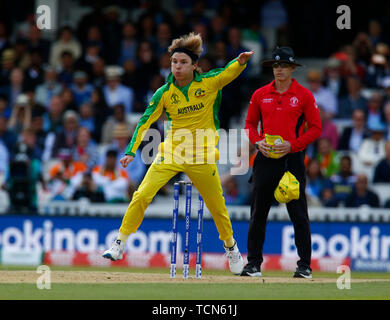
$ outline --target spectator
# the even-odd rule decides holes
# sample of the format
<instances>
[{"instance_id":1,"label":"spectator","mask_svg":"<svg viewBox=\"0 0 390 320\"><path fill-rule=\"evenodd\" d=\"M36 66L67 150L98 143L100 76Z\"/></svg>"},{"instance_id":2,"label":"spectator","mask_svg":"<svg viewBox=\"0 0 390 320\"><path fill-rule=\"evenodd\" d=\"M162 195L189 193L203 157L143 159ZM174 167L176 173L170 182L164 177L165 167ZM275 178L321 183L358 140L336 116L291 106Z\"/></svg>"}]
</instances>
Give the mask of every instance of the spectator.
<instances>
[{"instance_id":1,"label":"spectator","mask_svg":"<svg viewBox=\"0 0 390 320\"><path fill-rule=\"evenodd\" d=\"M99 26L97 25L91 25L88 27L86 39L83 43L84 45L83 50L85 55L89 55L87 54L88 48L88 46L92 44L97 47L97 52L98 50L99 54L103 54L105 47L104 49L104 44L102 38L102 37Z\"/></svg>"},{"instance_id":2,"label":"spectator","mask_svg":"<svg viewBox=\"0 0 390 320\"><path fill-rule=\"evenodd\" d=\"M76 105L78 108L84 103L90 100L93 89L93 87L91 84L87 83L87 74L83 71L76 71L74 74L73 79L73 83L70 87L73 93Z\"/></svg>"},{"instance_id":3,"label":"spectator","mask_svg":"<svg viewBox=\"0 0 390 320\"><path fill-rule=\"evenodd\" d=\"M367 66L367 70L365 78L365 83L368 88L376 88L381 86L384 78L389 74L388 62L386 61L386 57L383 55L378 53L374 53L371 57L369 65Z\"/></svg>"},{"instance_id":4,"label":"spectator","mask_svg":"<svg viewBox=\"0 0 390 320\"><path fill-rule=\"evenodd\" d=\"M17 141L18 137L16 133L8 128L8 121L5 117L0 115L0 140L4 145L7 148L8 152L11 152L13 147Z\"/></svg>"},{"instance_id":5,"label":"spectator","mask_svg":"<svg viewBox=\"0 0 390 320\"><path fill-rule=\"evenodd\" d=\"M174 12L171 27L172 25L172 38L177 38L184 34L191 32L191 28L189 27L188 20L184 11L183 8L177 7Z\"/></svg>"},{"instance_id":6,"label":"spectator","mask_svg":"<svg viewBox=\"0 0 390 320\"><path fill-rule=\"evenodd\" d=\"M95 88L91 95L91 104L95 118L96 125L100 128L102 128L103 124L112 113L112 109L108 107L108 106L105 101L103 90L99 88ZM95 140L97 143L101 143L101 138L102 132L97 133L99 134L94 134Z\"/></svg>"},{"instance_id":7,"label":"spectator","mask_svg":"<svg viewBox=\"0 0 390 320\"><path fill-rule=\"evenodd\" d=\"M170 73L170 64L171 66L170 56L168 52L165 52L160 56L159 61L160 75L166 80Z\"/></svg>"},{"instance_id":8,"label":"spectator","mask_svg":"<svg viewBox=\"0 0 390 320\"><path fill-rule=\"evenodd\" d=\"M271 51L277 44L281 44L282 36L287 30L286 29L288 21L288 13L283 3L283 1L279 0L266 0L261 7L260 17L261 25L261 30L267 42L267 46Z\"/></svg>"},{"instance_id":9,"label":"spectator","mask_svg":"<svg viewBox=\"0 0 390 320\"><path fill-rule=\"evenodd\" d=\"M367 99L362 96L361 89L361 81L359 77L355 76L349 76L347 79L347 88L348 94L340 99L339 102L338 114L337 115L338 118L349 119L352 113L356 109L362 109L366 114L367 110Z\"/></svg>"},{"instance_id":10,"label":"spectator","mask_svg":"<svg viewBox=\"0 0 390 320\"><path fill-rule=\"evenodd\" d=\"M102 130L102 136L101 143L105 144L112 143L113 141L113 134L115 127L118 123L122 123L126 125L126 130L131 136L135 130L135 126L128 121L125 114L125 110L123 105L122 104L118 104L113 107L113 115L111 116L104 122Z\"/></svg>"},{"instance_id":11,"label":"spectator","mask_svg":"<svg viewBox=\"0 0 390 320\"><path fill-rule=\"evenodd\" d=\"M166 22L161 22L163 23L158 24L157 28L156 41L155 50L156 54L158 57L160 56L167 51L168 48L171 43L172 38L172 34L170 25Z\"/></svg>"},{"instance_id":12,"label":"spectator","mask_svg":"<svg viewBox=\"0 0 390 320\"><path fill-rule=\"evenodd\" d=\"M8 187L12 208L14 211L19 213L25 211L30 213L35 211L37 207L37 188L36 190L37 183L40 178L41 168L41 164L40 160L34 157L34 152L31 147L31 144L29 147L23 140L15 146L10 163L10 178L8 181Z\"/></svg>"},{"instance_id":13,"label":"spectator","mask_svg":"<svg viewBox=\"0 0 390 320\"><path fill-rule=\"evenodd\" d=\"M65 88L61 91L60 96L64 105L64 110L72 110L78 112L79 110L79 108L76 103L74 93L72 89L70 88Z\"/></svg>"},{"instance_id":14,"label":"spectator","mask_svg":"<svg viewBox=\"0 0 390 320\"><path fill-rule=\"evenodd\" d=\"M3 118L9 119L11 115L12 108L8 105L8 100L6 96L4 95L0 95L0 117L5 117Z\"/></svg>"},{"instance_id":15,"label":"spectator","mask_svg":"<svg viewBox=\"0 0 390 320\"><path fill-rule=\"evenodd\" d=\"M352 114L352 127L344 127L338 146L338 150L349 150L357 154L360 148L361 144L364 139L368 138L369 134L370 134L366 127L366 117L364 111L360 109L355 109Z\"/></svg>"},{"instance_id":16,"label":"spectator","mask_svg":"<svg viewBox=\"0 0 390 320\"><path fill-rule=\"evenodd\" d=\"M73 154L72 156L73 160L84 163L91 171L93 167L98 163L99 157L99 153L97 144L91 139L91 134L88 128L82 127L78 129L75 147L73 149Z\"/></svg>"},{"instance_id":17,"label":"spectator","mask_svg":"<svg viewBox=\"0 0 390 320\"><path fill-rule=\"evenodd\" d=\"M371 41L367 33L363 32L359 32L356 36L353 42L353 47L355 48L356 52L356 57L357 61L361 63L366 67L370 64L371 57L375 47Z\"/></svg>"},{"instance_id":18,"label":"spectator","mask_svg":"<svg viewBox=\"0 0 390 320\"><path fill-rule=\"evenodd\" d=\"M75 63L74 58L72 52L68 50L63 50L60 56L61 62L61 66L60 71L58 75L58 79L60 83L61 83L65 86L68 87L73 83L73 79L74 67Z\"/></svg>"},{"instance_id":19,"label":"spectator","mask_svg":"<svg viewBox=\"0 0 390 320\"><path fill-rule=\"evenodd\" d=\"M346 155L341 157L340 164L340 171L336 174L332 175L330 179L332 186L332 191L333 195L332 198L325 201L325 206L330 207L337 207L341 204L345 204L346 200L352 192L354 186L356 182L356 177L352 170L352 160L350 156Z\"/></svg>"},{"instance_id":20,"label":"spectator","mask_svg":"<svg viewBox=\"0 0 390 320\"><path fill-rule=\"evenodd\" d=\"M53 148L51 153L51 157L57 157L58 150L67 149L73 149L76 145L77 134L79 127L79 116L74 110L69 110L64 113L63 120L63 130L56 134L54 143Z\"/></svg>"},{"instance_id":21,"label":"spectator","mask_svg":"<svg viewBox=\"0 0 390 320\"><path fill-rule=\"evenodd\" d=\"M243 190L239 189L237 181L235 180L233 176L229 176L229 178L225 180L223 185L222 185L224 192L224 196L226 205L247 205L248 203L248 194L244 193Z\"/></svg>"},{"instance_id":22,"label":"spectator","mask_svg":"<svg viewBox=\"0 0 390 320\"><path fill-rule=\"evenodd\" d=\"M364 79L366 71L363 65L357 61L356 55L356 51L355 47L351 44L347 44L349 45L345 45L342 49L342 53L343 53L345 58L342 65L341 66L341 72L344 77L348 77L352 76L357 77L362 83Z\"/></svg>"},{"instance_id":23,"label":"spectator","mask_svg":"<svg viewBox=\"0 0 390 320\"><path fill-rule=\"evenodd\" d=\"M390 141L387 141L385 145L385 158L381 159L378 163L375 168L373 180L374 183L390 183Z\"/></svg>"},{"instance_id":24,"label":"spectator","mask_svg":"<svg viewBox=\"0 0 390 320\"><path fill-rule=\"evenodd\" d=\"M45 146L42 160L45 162L48 161L52 158L52 150L56 139L56 135L61 133L63 129L63 121L64 105L62 100L60 96L54 96L51 100L49 111L48 113L43 115L44 117L44 130L48 132L47 136L45 140Z\"/></svg>"},{"instance_id":25,"label":"spectator","mask_svg":"<svg viewBox=\"0 0 390 320\"><path fill-rule=\"evenodd\" d=\"M219 41L226 41L227 39L227 33L228 27L227 27L225 22L221 15L215 15L211 20L210 24L211 30L210 37L210 41L215 44Z\"/></svg>"},{"instance_id":26,"label":"spectator","mask_svg":"<svg viewBox=\"0 0 390 320\"><path fill-rule=\"evenodd\" d=\"M31 127L34 131L36 136L36 142L37 146L42 150L41 159L43 160L42 158L45 147L46 137L47 139L47 133L44 129L44 121L43 114L44 116L43 108L37 109L39 108L34 108L32 111Z\"/></svg>"},{"instance_id":27,"label":"spectator","mask_svg":"<svg viewBox=\"0 0 390 320\"><path fill-rule=\"evenodd\" d=\"M15 51L15 65L19 68L20 68L24 71L30 64L31 63L30 58L30 53L27 49L27 44L24 38L17 38L14 42L13 48Z\"/></svg>"},{"instance_id":28,"label":"spectator","mask_svg":"<svg viewBox=\"0 0 390 320\"><path fill-rule=\"evenodd\" d=\"M158 89L164 85L165 81L165 79L159 74L155 74L151 79L149 87L145 97L145 99L143 102L143 108L139 111L143 113L145 110L145 106L148 105L149 101L151 101L153 95Z\"/></svg>"},{"instance_id":29,"label":"spectator","mask_svg":"<svg viewBox=\"0 0 390 320\"><path fill-rule=\"evenodd\" d=\"M28 34L27 43L28 51L31 52L35 50L39 53L43 60L44 61L48 61L49 57L50 49L51 45L50 41L41 38L41 31L34 22L30 26Z\"/></svg>"},{"instance_id":30,"label":"spectator","mask_svg":"<svg viewBox=\"0 0 390 320\"><path fill-rule=\"evenodd\" d=\"M215 64L213 59L211 55L203 55L198 61L198 66L203 74L215 68Z\"/></svg>"},{"instance_id":31,"label":"spectator","mask_svg":"<svg viewBox=\"0 0 390 320\"><path fill-rule=\"evenodd\" d=\"M385 136L385 140L389 141L390 139L390 101L388 101L384 106L384 114L386 129Z\"/></svg>"},{"instance_id":32,"label":"spectator","mask_svg":"<svg viewBox=\"0 0 390 320\"><path fill-rule=\"evenodd\" d=\"M75 60L76 60L80 57L82 53L82 49L80 44L74 36L72 28L67 25L59 30L58 36L58 40L53 43L51 47L49 60L49 64L57 68L61 66L61 53L66 50L71 51Z\"/></svg>"},{"instance_id":33,"label":"spectator","mask_svg":"<svg viewBox=\"0 0 390 320\"><path fill-rule=\"evenodd\" d=\"M53 132L55 134L61 132L63 128L63 120L62 120L65 107L64 103L61 97L57 95L52 97L50 103L49 110L47 114L44 114L44 130L49 132Z\"/></svg>"},{"instance_id":34,"label":"spectator","mask_svg":"<svg viewBox=\"0 0 390 320\"><path fill-rule=\"evenodd\" d=\"M129 179L128 172L120 167L118 164L118 152L114 150L108 150L106 153L106 158L104 164L100 166L95 166L92 171L92 176L95 184L103 189L104 194L106 201L113 203L114 202L123 202L129 200ZM131 190L135 189L135 185Z\"/></svg>"},{"instance_id":35,"label":"spectator","mask_svg":"<svg viewBox=\"0 0 390 320\"><path fill-rule=\"evenodd\" d=\"M86 102L81 105L79 114L80 116L80 127L83 127L88 129L92 136L92 138L95 142L99 142L101 138L102 124L99 117L96 117L95 112L91 103L90 102Z\"/></svg>"},{"instance_id":36,"label":"spectator","mask_svg":"<svg viewBox=\"0 0 390 320\"><path fill-rule=\"evenodd\" d=\"M31 107L28 96L25 94L20 94L17 98L12 110L11 116L8 123L8 127L12 130L18 135L20 134L23 129L30 127L31 123Z\"/></svg>"},{"instance_id":37,"label":"spectator","mask_svg":"<svg viewBox=\"0 0 390 320\"><path fill-rule=\"evenodd\" d=\"M10 157L9 152L6 146L2 140L0 138L0 189L2 189L5 181L8 179L10 162L9 161Z\"/></svg>"},{"instance_id":38,"label":"spectator","mask_svg":"<svg viewBox=\"0 0 390 320\"><path fill-rule=\"evenodd\" d=\"M30 51L30 55L31 63L27 69L26 69L24 74L25 82L25 86L26 90L35 92L37 86L43 83L44 82L43 59L41 53L37 50L32 50L34 51Z\"/></svg>"},{"instance_id":39,"label":"spectator","mask_svg":"<svg viewBox=\"0 0 390 320\"><path fill-rule=\"evenodd\" d=\"M369 22L368 31L368 36L370 41L374 47L379 43L383 41L383 39L381 33L382 32L381 28L381 24L376 20L372 20Z\"/></svg>"},{"instance_id":40,"label":"spectator","mask_svg":"<svg viewBox=\"0 0 390 320\"><path fill-rule=\"evenodd\" d=\"M136 60L137 40L136 41L137 34L137 30L134 24L130 21L126 21L123 25L122 32L122 37L121 46L118 64L122 65L126 60L130 60L134 61Z\"/></svg>"},{"instance_id":41,"label":"spectator","mask_svg":"<svg viewBox=\"0 0 390 320\"><path fill-rule=\"evenodd\" d=\"M8 31L6 25L4 21L0 21L0 55L7 49L11 47L11 44L8 38Z\"/></svg>"},{"instance_id":42,"label":"spectator","mask_svg":"<svg viewBox=\"0 0 390 320\"><path fill-rule=\"evenodd\" d=\"M336 126L332 121L331 119L332 115L331 114L326 112L323 107L322 105L318 105L318 107L321 119L322 125L322 132L320 137L328 138L331 143L331 145L332 149L336 150L338 146L339 141L338 130Z\"/></svg>"},{"instance_id":43,"label":"spectator","mask_svg":"<svg viewBox=\"0 0 390 320\"><path fill-rule=\"evenodd\" d=\"M378 195L374 192L368 189L368 177L364 174L358 174L356 180L355 185L352 192L346 200L346 207L358 208L363 205L367 205L371 207L378 208L380 204Z\"/></svg>"},{"instance_id":44,"label":"spectator","mask_svg":"<svg viewBox=\"0 0 390 320\"><path fill-rule=\"evenodd\" d=\"M322 86L322 76L320 71L312 69L308 71L307 75L308 87L311 92L312 92L317 104L322 106L323 110L327 115L326 118L332 118L336 113L337 115L338 107L336 97L333 92L326 88Z\"/></svg>"},{"instance_id":45,"label":"spectator","mask_svg":"<svg viewBox=\"0 0 390 320\"><path fill-rule=\"evenodd\" d=\"M5 95L7 98L10 107L12 108L16 102L16 100L20 94L24 93L26 88L25 89L24 80L24 74L22 69L20 68L15 67L10 73L10 75L9 84L0 88L1 89L2 89L0 93Z\"/></svg>"},{"instance_id":46,"label":"spectator","mask_svg":"<svg viewBox=\"0 0 390 320\"><path fill-rule=\"evenodd\" d=\"M208 51L212 50L210 40L209 42L208 24L202 23L195 23L193 27L193 32L194 32L201 35L202 41L203 42L202 45L203 50L200 56L204 55L205 54L209 54L210 52Z\"/></svg>"},{"instance_id":47,"label":"spectator","mask_svg":"<svg viewBox=\"0 0 390 320\"><path fill-rule=\"evenodd\" d=\"M101 27L102 29L102 37L104 45L105 50L104 55L105 61L109 64L113 64L117 63L120 50L120 46L122 38L122 26L119 20L120 12L120 8L116 6L112 5L104 9L104 16L105 20Z\"/></svg>"},{"instance_id":48,"label":"spectator","mask_svg":"<svg viewBox=\"0 0 390 320\"><path fill-rule=\"evenodd\" d=\"M93 62L90 76L91 82L92 85L96 88L101 88L104 86L105 82L105 61L101 58L97 58L95 62Z\"/></svg>"},{"instance_id":49,"label":"spectator","mask_svg":"<svg viewBox=\"0 0 390 320\"><path fill-rule=\"evenodd\" d=\"M327 138L319 138L318 141L318 150L317 154L315 158L319 161L323 175L328 178L339 171L339 155L331 146L331 141Z\"/></svg>"},{"instance_id":50,"label":"spectator","mask_svg":"<svg viewBox=\"0 0 390 320\"><path fill-rule=\"evenodd\" d=\"M42 162L41 161L43 150L40 145L37 144L37 137L36 133L33 128L29 128L23 129L21 133L19 142L16 145L14 149L14 153L13 154L19 150L20 150L22 144L26 146L28 151L27 152L28 156L30 160L35 160L39 161L40 164Z\"/></svg>"},{"instance_id":51,"label":"spectator","mask_svg":"<svg viewBox=\"0 0 390 320\"><path fill-rule=\"evenodd\" d=\"M227 51L227 47L226 43L222 41L218 41L215 45L215 59L216 59L215 63L217 68L224 67L229 61L229 59Z\"/></svg>"},{"instance_id":52,"label":"spectator","mask_svg":"<svg viewBox=\"0 0 390 320\"><path fill-rule=\"evenodd\" d=\"M338 107L338 99L347 94L347 90L345 80L341 75L340 72L341 61L333 57L328 59L324 72L324 87L332 92L337 99L336 104Z\"/></svg>"},{"instance_id":53,"label":"spectator","mask_svg":"<svg viewBox=\"0 0 390 320\"><path fill-rule=\"evenodd\" d=\"M159 68L158 61L155 56L151 42L143 41L139 44L137 52L137 67L136 71L137 77L137 86L133 89L135 89L135 94L137 101L143 102L148 89L150 81L154 74L159 73Z\"/></svg>"},{"instance_id":54,"label":"spectator","mask_svg":"<svg viewBox=\"0 0 390 320\"><path fill-rule=\"evenodd\" d=\"M57 72L55 68L48 65L45 69L45 78L44 82L36 87L35 94L35 102L40 104L48 108L52 97L61 93L62 87L57 78Z\"/></svg>"},{"instance_id":55,"label":"spectator","mask_svg":"<svg viewBox=\"0 0 390 320\"><path fill-rule=\"evenodd\" d=\"M85 72L90 76L92 75L93 71L93 67L95 63L96 62L100 59L102 59L101 56L102 55L101 50L101 46L100 42L96 41L91 41L85 44L85 51L80 58L76 61L75 66L76 69L81 70Z\"/></svg>"},{"instance_id":56,"label":"spectator","mask_svg":"<svg viewBox=\"0 0 390 320\"><path fill-rule=\"evenodd\" d=\"M385 77L384 77L382 81L382 86L384 90L384 102L385 104L389 102L390 102L390 75Z\"/></svg>"},{"instance_id":57,"label":"spectator","mask_svg":"<svg viewBox=\"0 0 390 320\"><path fill-rule=\"evenodd\" d=\"M374 91L371 95L368 101L368 109L367 120L367 124L369 124L372 122L381 122L382 120L383 115L382 110L382 96L380 92L378 91Z\"/></svg>"},{"instance_id":58,"label":"spectator","mask_svg":"<svg viewBox=\"0 0 390 320\"><path fill-rule=\"evenodd\" d=\"M123 68L124 72L121 78L121 82L126 86L132 88L137 88L138 74L136 70L136 65L134 61L132 60L126 60L123 64ZM139 108L139 101L135 101L135 102L133 110L136 113ZM170 65L170 61L169 59L169 63Z\"/></svg>"},{"instance_id":59,"label":"spectator","mask_svg":"<svg viewBox=\"0 0 390 320\"><path fill-rule=\"evenodd\" d=\"M233 166L219 163L218 170L220 174L221 184L230 199L227 200L227 204L240 204L245 205L250 203L250 198L252 191L252 185L247 183L252 174L254 160L256 159L257 150L253 144L248 141L248 146L244 145L239 149L237 156L237 160ZM247 170L244 173L243 170Z\"/></svg>"},{"instance_id":60,"label":"spectator","mask_svg":"<svg viewBox=\"0 0 390 320\"><path fill-rule=\"evenodd\" d=\"M380 122L376 122L372 121L372 122L368 124L368 128L371 134L369 138L364 139L362 143L358 153L358 157L364 167L370 171L375 167L379 160L385 156L385 141L384 136L385 128L384 124Z\"/></svg>"},{"instance_id":61,"label":"spectator","mask_svg":"<svg viewBox=\"0 0 390 320\"><path fill-rule=\"evenodd\" d=\"M124 123L119 123L115 125L113 132L113 140L112 144L103 149L100 158L100 164L103 164L105 161L104 156L105 158L106 150L113 150L117 151L119 155L125 154L126 149L128 145L129 139L131 136L129 131ZM141 182L146 171L146 166L143 160L141 155L141 151L137 150L136 156L134 159L126 168L129 178L133 183L138 185ZM117 160L117 165L121 167L120 160L120 156Z\"/></svg>"},{"instance_id":62,"label":"spectator","mask_svg":"<svg viewBox=\"0 0 390 320\"><path fill-rule=\"evenodd\" d=\"M9 48L10 49L5 49L2 54L1 64L2 64L1 68L0 69L0 87L9 85L10 76L11 72L15 66L15 52L13 49Z\"/></svg>"},{"instance_id":63,"label":"spectator","mask_svg":"<svg viewBox=\"0 0 390 320\"><path fill-rule=\"evenodd\" d=\"M206 14L206 9L207 9L206 5L206 1L202 0L196 0L193 4L191 12L187 17L188 17L189 24L193 27L198 24L209 25L209 20Z\"/></svg>"},{"instance_id":64,"label":"spectator","mask_svg":"<svg viewBox=\"0 0 390 320\"><path fill-rule=\"evenodd\" d=\"M73 195L73 200L77 200L85 198L92 202L93 203L101 203L105 202L105 197L101 187L98 187L93 180L92 177L91 173L86 172L88 173L83 174L83 177L81 183L76 189L74 194Z\"/></svg>"},{"instance_id":65,"label":"spectator","mask_svg":"<svg viewBox=\"0 0 390 320\"><path fill-rule=\"evenodd\" d=\"M57 157L60 161L55 163L49 168L49 179L45 187L49 193L51 200L67 200L71 199L77 187L81 184L82 178L84 174L87 170L87 166L82 162L74 161L72 157L72 153L71 149L66 148L58 150Z\"/></svg>"},{"instance_id":66,"label":"spectator","mask_svg":"<svg viewBox=\"0 0 390 320\"><path fill-rule=\"evenodd\" d=\"M310 159L307 168L307 174L306 193L309 205L312 206L318 206L316 207L322 206L322 202L324 198L329 197L327 190L331 189L330 185L330 181L323 175L319 161L316 159Z\"/></svg>"},{"instance_id":67,"label":"spectator","mask_svg":"<svg viewBox=\"0 0 390 320\"><path fill-rule=\"evenodd\" d=\"M119 67L115 66L108 66L105 71L106 75L106 84L103 89L105 100L108 105L111 109L114 105L122 103L125 106L126 114L132 112L133 108L134 98L134 94L133 89L125 86L120 83L120 77L123 73L123 69Z\"/></svg>"},{"instance_id":68,"label":"spectator","mask_svg":"<svg viewBox=\"0 0 390 320\"><path fill-rule=\"evenodd\" d=\"M243 47L242 44L242 34L241 30L237 27L230 27L228 31L228 36L227 41L228 39L227 48L227 53L229 58L227 59L231 60L238 56L239 56L239 54L243 52L248 51L248 49Z\"/></svg>"}]
</instances>

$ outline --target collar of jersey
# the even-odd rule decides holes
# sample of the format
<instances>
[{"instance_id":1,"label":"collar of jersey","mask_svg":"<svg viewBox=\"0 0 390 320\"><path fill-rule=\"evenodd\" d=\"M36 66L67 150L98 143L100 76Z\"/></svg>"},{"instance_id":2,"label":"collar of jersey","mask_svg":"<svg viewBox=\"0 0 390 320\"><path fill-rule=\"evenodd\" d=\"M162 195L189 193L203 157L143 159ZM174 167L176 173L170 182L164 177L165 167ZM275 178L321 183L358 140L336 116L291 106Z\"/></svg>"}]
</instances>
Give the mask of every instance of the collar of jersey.
<instances>
[{"instance_id":1,"label":"collar of jersey","mask_svg":"<svg viewBox=\"0 0 390 320\"><path fill-rule=\"evenodd\" d=\"M297 82L295 78L292 78L292 82L288 90L281 94L282 95L289 93L296 94L297 92L296 88ZM280 94L280 93L276 91L275 86L275 80L273 80L269 85L269 92L276 93L276 94Z\"/></svg>"},{"instance_id":2,"label":"collar of jersey","mask_svg":"<svg viewBox=\"0 0 390 320\"><path fill-rule=\"evenodd\" d=\"M174 83L175 79L172 73L171 72L167 78L167 82L168 84L172 84L182 92L185 97L187 101L189 101L188 94L188 90L193 81L195 81L200 82L202 78L200 74L199 73L195 71L194 74L194 78L190 83L183 87L176 86Z\"/></svg>"}]
</instances>

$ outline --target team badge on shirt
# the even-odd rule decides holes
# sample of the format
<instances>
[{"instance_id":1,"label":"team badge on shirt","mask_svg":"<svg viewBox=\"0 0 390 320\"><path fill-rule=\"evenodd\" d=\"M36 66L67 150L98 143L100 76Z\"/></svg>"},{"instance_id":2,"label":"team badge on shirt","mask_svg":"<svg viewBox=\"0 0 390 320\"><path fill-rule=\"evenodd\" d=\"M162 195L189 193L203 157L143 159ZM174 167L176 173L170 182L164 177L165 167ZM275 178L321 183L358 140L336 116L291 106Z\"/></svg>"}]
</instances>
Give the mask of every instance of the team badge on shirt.
<instances>
[{"instance_id":1,"label":"team badge on shirt","mask_svg":"<svg viewBox=\"0 0 390 320\"><path fill-rule=\"evenodd\" d=\"M205 91L202 89L200 88L196 90L195 93L195 97L201 97L205 95Z\"/></svg>"},{"instance_id":2,"label":"team badge on shirt","mask_svg":"<svg viewBox=\"0 0 390 320\"><path fill-rule=\"evenodd\" d=\"M295 96L290 99L290 104L292 107L296 107L297 106L299 101L297 97L296 98Z\"/></svg>"},{"instance_id":3,"label":"team badge on shirt","mask_svg":"<svg viewBox=\"0 0 390 320\"><path fill-rule=\"evenodd\" d=\"M171 101L173 104L177 104L180 103L180 102L179 98L177 94L173 93L171 96Z\"/></svg>"}]
</instances>

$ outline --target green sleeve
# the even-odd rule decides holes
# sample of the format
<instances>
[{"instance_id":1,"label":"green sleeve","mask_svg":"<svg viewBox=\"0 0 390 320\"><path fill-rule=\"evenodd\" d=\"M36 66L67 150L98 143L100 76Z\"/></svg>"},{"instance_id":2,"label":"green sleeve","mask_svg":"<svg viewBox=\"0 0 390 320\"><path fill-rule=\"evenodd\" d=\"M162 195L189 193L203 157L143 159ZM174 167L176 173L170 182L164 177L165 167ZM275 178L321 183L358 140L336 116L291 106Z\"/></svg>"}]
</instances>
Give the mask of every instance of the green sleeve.
<instances>
[{"instance_id":1,"label":"green sleeve","mask_svg":"<svg viewBox=\"0 0 390 320\"><path fill-rule=\"evenodd\" d=\"M169 88L169 84L166 84L160 88L156 91L151 99L149 104L144 113L140 119L129 144L127 147L125 154L127 155L136 156L136 151L150 126L159 118L162 113L163 109L163 95Z\"/></svg>"}]
</instances>

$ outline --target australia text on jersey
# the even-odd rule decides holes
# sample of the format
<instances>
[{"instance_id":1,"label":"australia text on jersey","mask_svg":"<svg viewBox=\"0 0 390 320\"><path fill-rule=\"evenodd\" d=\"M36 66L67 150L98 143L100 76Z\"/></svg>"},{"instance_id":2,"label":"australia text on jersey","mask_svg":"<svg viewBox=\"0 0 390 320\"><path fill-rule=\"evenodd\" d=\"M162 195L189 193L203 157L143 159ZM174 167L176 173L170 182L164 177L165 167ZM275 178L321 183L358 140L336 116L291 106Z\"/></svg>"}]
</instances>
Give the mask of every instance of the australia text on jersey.
<instances>
[{"instance_id":1,"label":"australia text on jersey","mask_svg":"<svg viewBox=\"0 0 390 320\"><path fill-rule=\"evenodd\" d=\"M201 104L197 104L181 108L178 109L178 115L184 114L200 110L200 109L204 108L204 107L203 103L199 103Z\"/></svg>"}]
</instances>

